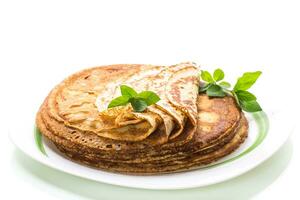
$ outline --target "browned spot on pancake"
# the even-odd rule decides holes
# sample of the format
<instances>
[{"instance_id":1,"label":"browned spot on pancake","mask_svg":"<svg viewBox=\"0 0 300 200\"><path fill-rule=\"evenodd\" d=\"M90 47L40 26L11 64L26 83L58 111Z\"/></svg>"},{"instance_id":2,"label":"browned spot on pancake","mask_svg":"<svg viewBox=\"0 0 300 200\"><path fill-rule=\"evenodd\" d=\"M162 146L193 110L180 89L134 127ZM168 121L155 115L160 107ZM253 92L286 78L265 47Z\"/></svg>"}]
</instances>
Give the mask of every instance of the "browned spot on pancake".
<instances>
[{"instance_id":1,"label":"browned spot on pancake","mask_svg":"<svg viewBox=\"0 0 300 200\"><path fill-rule=\"evenodd\" d=\"M200 122L207 123L217 123L219 120L219 115L213 112L207 112L203 111L199 113L198 114L198 118Z\"/></svg>"},{"instance_id":2,"label":"browned spot on pancake","mask_svg":"<svg viewBox=\"0 0 300 200\"><path fill-rule=\"evenodd\" d=\"M185 100L181 101L186 105L191 107L189 107L191 110L192 106L194 106L194 102L191 100Z\"/></svg>"},{"instance_id":3,"label":"browned spot on pancake","mask_svg":"<svg viewBox=\"0 0 300 200\"><path fill-rule=\"evenodd\" d=\"M208 135L210 131L211 131L212 127L207 125L201 125L199 128L202 130L200 131L206 132Z\"/></svg>"},{"instance_id":4,"label":"browned spot on pancake","mask_svg":"<svg viewBox=\"0 0 300 200\"><path fill-rule=\"evenodd\" d=\"M171 91L170 92L170 93L175 100L180 101L181 98L180 93L180 87L179 89L178 85L174 85L176 84L172 85L173 86L173 90Z\"/></svg>"},{"instance_id":5,"label":"browned spot on pancake","mask_svg":"<svg viewBox=\"0 0 300 200\"><path fill-rule=\"evenodd\" d=\"M206 96L201 96L200 101L198 104L198 110L201 110L199 111L209 109L212 105L213 102Z\"/></svg>"}]
</instances>

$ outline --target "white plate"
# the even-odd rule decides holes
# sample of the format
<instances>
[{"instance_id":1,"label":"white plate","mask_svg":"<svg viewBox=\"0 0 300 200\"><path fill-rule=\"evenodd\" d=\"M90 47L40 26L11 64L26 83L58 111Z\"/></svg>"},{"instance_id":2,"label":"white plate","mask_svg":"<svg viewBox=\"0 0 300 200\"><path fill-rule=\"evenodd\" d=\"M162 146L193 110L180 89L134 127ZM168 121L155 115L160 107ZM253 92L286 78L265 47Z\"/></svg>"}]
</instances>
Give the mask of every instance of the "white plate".
<instances>
[{"instance_id":1,"label":"white plate","mask_svg":"<svg viewBox=\"0 0 300 200\"><path fill-rule=\"evenodd\" d=\"M24 120L16 126L10 126L10 138L17 147L26 154L36 160L48 166L61 171L81 177L105 183L130 187L150 189L178 189L198 187L218 183L233 178L250 170L261 163L268 158L279 149L282 144L286 141L293 128L293 124L287 116L291 116L285 112L269 112L252 115L247 115L250 124L249 131L249 136L244 144L236 151L232 154L224 158L211 166L196 170L187 172L177 173L164 175L146 176L139 176L115 174L91 168L72 162L65 158L48 142L43 139L42 143L48 156L43 155L36 144L34 135L34 113L27 111L32 109L27 109L19 112Z\"/></svg>"}]
</instances>

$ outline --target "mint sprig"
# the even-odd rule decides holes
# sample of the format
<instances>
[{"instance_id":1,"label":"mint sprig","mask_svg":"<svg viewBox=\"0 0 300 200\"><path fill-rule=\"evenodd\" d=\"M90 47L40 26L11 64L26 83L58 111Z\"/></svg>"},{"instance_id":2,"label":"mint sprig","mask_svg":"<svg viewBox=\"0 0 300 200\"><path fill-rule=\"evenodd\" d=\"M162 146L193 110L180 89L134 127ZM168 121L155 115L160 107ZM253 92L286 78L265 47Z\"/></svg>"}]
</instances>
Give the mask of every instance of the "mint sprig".
<instances>
[{"instance_id":1,"label":"mint sprig","mask_svg":"<svg viewBox=\"0 0 300 200\"><path fill-rule=\"evenodd\" d=\"M223 97L226 95L226 91L223 90L231 86L230 85L228 82L220 82L224 79L225 75L224 72L220 69L216 69L212 76L208 71L204 71L202 70L200 75L203 81L204 80L206 82L204 86L200 88L200 92L206 92L207 95L211 97Z\"/></svg>"},{"instance_id":2,"label":"mint sprig","mask_svg":"<svg viewBox=\"0 0 300 200\"><path fill-rule=\"evenodd\" d=\"M153 104L154 104L160 100L159 96L155 93L151 91L143 91L139 93L137 93L134 89L130 87L125 85L121 85L120 88L122 96L120 96L114 99L109 103L108 108L110 108L118 106L122 106L127 105L129 102L135 112L142 112L149 106Z\"/></svg>"},{"instance_id":3,"label":"mint sprig","mask_svg":"<svg viewBox=\"0 0 300 200\"><path fill-rule=\"evenodd\" d=\"M247 112L255 112L262 111L262 109L257 101L255 95L247 91L258 79L262 72L258 71L254 72L247 72L242 75L237 81L232 90L230 90L231 84L223 80L225 76L224 72L220 69L216 69L212 75L207 71L201 71L200 77L206 83L198 89L200 93L206 93L210 97L223 97L227 95L232 95L236 100L241 109Z\"/></svg>"}]
</instances>

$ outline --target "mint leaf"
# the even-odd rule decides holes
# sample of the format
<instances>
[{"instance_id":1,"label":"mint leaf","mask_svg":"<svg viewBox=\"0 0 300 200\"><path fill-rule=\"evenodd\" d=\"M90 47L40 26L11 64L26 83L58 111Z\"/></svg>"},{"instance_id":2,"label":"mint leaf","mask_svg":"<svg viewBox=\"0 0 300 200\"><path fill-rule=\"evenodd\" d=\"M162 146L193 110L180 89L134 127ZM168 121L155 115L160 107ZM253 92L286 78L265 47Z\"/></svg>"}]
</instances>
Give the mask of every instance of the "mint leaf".
<instances>
[{"instance_id":1,"label":"mint leaf","mask_svg":"<svg viewBox=\"0 0 300 200\"><path fill-rule=\"evenodd\" d=\"M221 87L218 85L212 85L206 90L206 94L210 97L223 97L227 94L223 91L222 87Z\"/></svg>"},{"instance_id":2,"label":"mint leaf","mask_svg":"<svg viewBox=\"0 0 300 200\"><path fill-rule=\"evenodd\" d=\"M137 93L134 89L130 87L125 85L121 85L120 88L122 96L134 97L138 94Z\"/></svg>"},{"instance_id":3,"label":"mint leaf","mask_svg":"<svg viewBox=\"0 0 300 200\"><path fill-rule=\"evenodd\" d=\"M225 75L224 74L223 70L219 69L216 69L213 74L213 77L216 82L219 81L223 80Z\"/></svg>"},{"instance_id":4,"label":"mint leaf","mask_svg":"<svg viewBox=\"0 0 300 200\"><path fill-rule=\"evenodd\" d=\"M153 104L154 104L160 100L159 96L155 93L151 91L144 91L140 93L136 96L139 98L142 98L147 104L149 106Z\"/></svg>"},{"instance_id":5,"label":"mint leaf","mask_svg":"<svg viewBox=\"0 0 300 200\"><path fill-rule=\"evenodd\" d=\"M207 82L212 83L214 82L214 79L213 79L211 74L207 71L203 71L202 69L201 74L202 75L200 75L203 80Z\"/></svg>"},{"instance_id":6,"label":"mint leaf","mask_svg":"<svg viewBox=\"0 0 300 200\"><path fill-rule=\"evenodd\" d=\"M239 90L240 91L236 91L235 93L240 101L252 101L256 100L255 94L254 96L252 93L251 93L247 91Z\"/></svg>"},{"instance_id":7,"label":"mint leaf","mask_svg":"<svg viewBox=\"0 0 300 200\"><path fill-rule=\"evenodd\" d=\"M221 81L224 79L225 75L222 69L216 69L213 74L213 76L207 71L202 70L200 75L205 84L203 85L200 84L199 93L205 92L209 97L223 97L227 95L227 94L232 95L241 109L247 112L254 112L261 111L262 109L256 100L255 95L247 91L258 79L262 72L258 71L254 72L248 72L244 73L241 77L239 77L233 89L234 90L230 90L231 84L225 81Z\"/></svg>"},{"instance_id":8,"label":"mint leaf","mask_svg":"<svg viewBox=\"0 0 300 200\"><path fill-rule=\"evenodd\" d=\"M256 100L248 101L241 101L240 99L239 103L240 101L240 105L243 110L247 112L255 112L262 111L262 109Z\"/></svg>"},{"instance_id":9,"label":"mint leaf","mask_svg":"<svg viewBox=\"0 0 300 200\"><path fill-rule=\"evenodd\" d=\"M159 96L155 93L151 91L144 91L138 94L134 89L130 87L125 85L121 85L120 88L122 96L118 97L114 99L109 103L108 108L125 105L130 102L135 112L140 112L144 111L147 107L148 106L153 104L159 101L160 100Z\"/></svg>"},{"instance_id":10,"label":"mint leaf","mask_svg":"<svg viewBox=\"0 0 300 200\"><path fill-rule=\"evenodd\" d=\"M199 88L199 92L202 93L200 92L204 92L213 84L209 83L207 84L206 84L203 86Z\"/></svg>"},{"instance_id":11,"label":"mint leaf","mask_svg":"<svg viewBox=\"0 0 300 200\"><path fill-rule=\"evenodd\" d=\"M129 99L129 97L127 96L122 96L118 97L114 99L109 103L108 108L110 108L118 106L126 105L128 103Z\"/></svg>"},{"instance_id":12,"label":"mint leaf","mask_svg":"<svg viewBox=\"0 0 300 200\"><path fill-rule=\"evenodd\" d=\"M243 90L247 90L254 84L261 74L263 72L257 71L255 72L248 72L244 73L242 77L240 77L234 87L234 91Z\"/></svg>"},{"instance_id":13,"label":"mint leaf","mask_svg":"<svg viewBox=\"0 0 300 200\"><path fill-rule=\"evenodd\" d=\"M135 112L142 112L147 108L147 104L145 100L141 99L131 99L131 105L133 108Z\"/></svg>"},{"instance_id":14,"label":"mint leaf","mask_svg":"<svg viewBox=\"0 0 300 200\"><path fill-rule=\"evenodd\" d=\"M223 81L219 83L220 86L227 89L231 87L231 84L225 81Z\"/></svg>"}]
</instances>

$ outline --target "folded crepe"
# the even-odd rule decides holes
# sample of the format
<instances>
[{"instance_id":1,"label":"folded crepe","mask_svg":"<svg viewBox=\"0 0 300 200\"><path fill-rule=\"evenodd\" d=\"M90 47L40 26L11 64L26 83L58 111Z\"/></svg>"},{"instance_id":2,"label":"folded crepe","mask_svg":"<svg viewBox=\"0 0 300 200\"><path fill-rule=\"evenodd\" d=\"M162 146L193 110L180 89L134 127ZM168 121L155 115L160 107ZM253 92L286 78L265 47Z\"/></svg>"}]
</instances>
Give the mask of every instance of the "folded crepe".
<instances>
[{"instance_id":1,"label":"folded crepe","mask_svg":"<svg viewBox=\"0 0 300 200\"><path fill-rule=\"evenodd\" d=\"M90 86L94 83L93 77L78 80L70 87L65 87L61 92L57 99L57 107L59 116L64 122L66 126L90 132L109 139L128 141L143 141L156 131L160 136L147 140L153 144L161 144L166 142L170 139L174 139L182 133L187 121L189 121L196 127L197 108L196 103L198 92L199 83L198 76L198 68L192 63L184 63L179 65L169 66L143 66L133 74L131 70L125 71L121 74L116 74L112 73L108 78L112 80L107 84L99 82L99 85ZM108 109L108 105L111 100L121 95L120 90L120 85L126 85L131 87L138 91L150 90L158 94L161 100L155 104L150 106L143 112L135 112L130 104L125 106L120 106Z\"/></svg>"}]
</instances>

